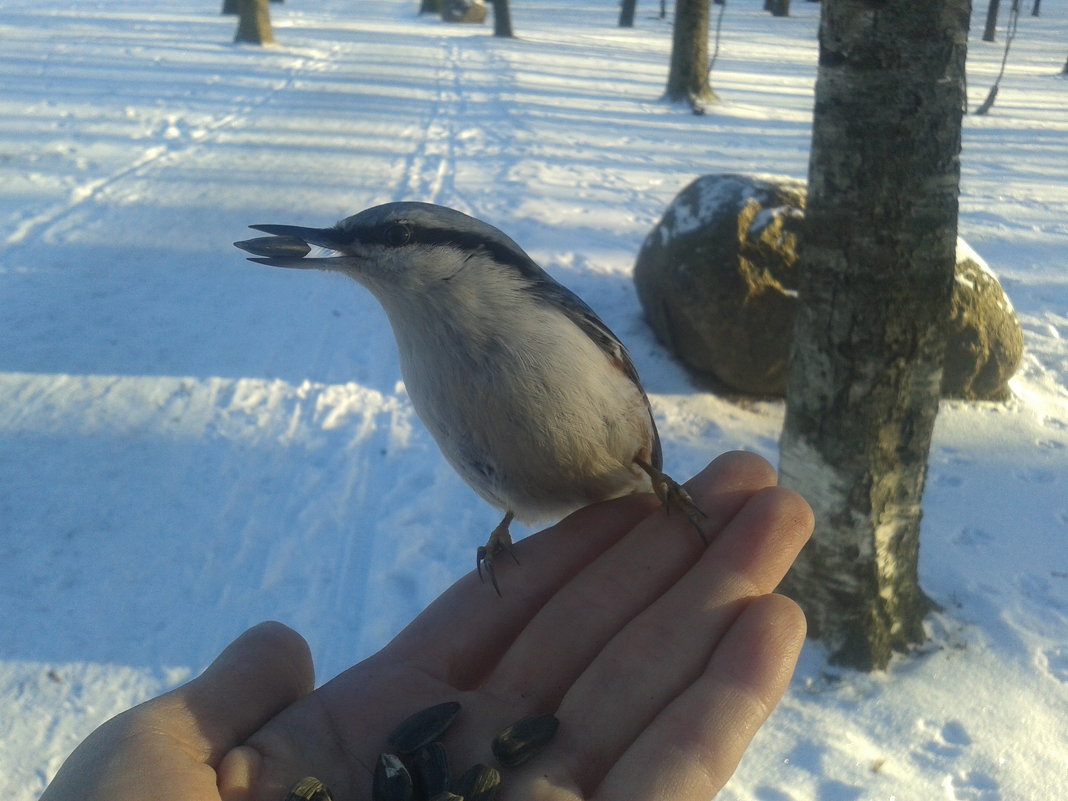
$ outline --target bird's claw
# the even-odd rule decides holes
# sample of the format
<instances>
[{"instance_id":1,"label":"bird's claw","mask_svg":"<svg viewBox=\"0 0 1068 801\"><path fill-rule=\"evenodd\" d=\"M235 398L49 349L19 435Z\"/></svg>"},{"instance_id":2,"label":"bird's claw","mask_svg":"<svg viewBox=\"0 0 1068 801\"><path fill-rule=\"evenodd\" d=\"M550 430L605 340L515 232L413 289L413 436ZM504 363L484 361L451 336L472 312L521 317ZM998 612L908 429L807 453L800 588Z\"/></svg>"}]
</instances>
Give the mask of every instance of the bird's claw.
<instances>
[{"instance_id":1,"label":"bird's claw","mask_svg":"<svg viewBox=\"0 0 1068 801\"><path fill-rule=\"evenodd\" d=\"M501 594L495 572L494 563L496 556L504 550L518 566L519 562L515 554L511 537L508 528L513 516L510 511L498 526L494 529L485 545L478 548L476 554L476 567L480 580L485 581L483 574L483 566L490 581L491 585L500 598Z\"/></svg>"},{"instance_id":2,"label":"bird's claw","mask_svg":"<svg viewBox=\"0 0 1068 801\"><path fill-rule=\"evenodd\" d=\"M653 492L660 501L666 512L670 513L673 508L679 510L685 515L700 537L703 544L708 545L708 540L703 528L702 521L707 520L707 515L698 507L684 487L662 471L655 468L639 459L635 459L635 463L648 474L651 480Z\"/></svg>"}]
</instances>

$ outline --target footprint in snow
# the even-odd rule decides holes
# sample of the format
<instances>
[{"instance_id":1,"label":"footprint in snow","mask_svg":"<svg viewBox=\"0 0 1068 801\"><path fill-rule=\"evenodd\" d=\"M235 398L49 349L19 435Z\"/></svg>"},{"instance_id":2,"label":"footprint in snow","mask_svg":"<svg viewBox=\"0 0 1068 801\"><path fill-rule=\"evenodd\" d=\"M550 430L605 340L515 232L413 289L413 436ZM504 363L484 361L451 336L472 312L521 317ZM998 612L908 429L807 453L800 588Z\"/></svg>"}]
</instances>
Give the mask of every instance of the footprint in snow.
<instances>
[{"instance_id":1,"label":"footprint in snow","mask_svg":"<svg viewBox=\"0 0 1068 801\"><path fill-rule=\"evenodd\" d=\"M947 777L943 784L947 800L952 801L1002 801L1002 797L998 783L993 777L981 771L974 770L960 773Z\"/></svg>"},{"instance_id":2,"label":"footprint in snow","mask_svg":"<svg viewBox=\"0 0 1068 801\"><path fill-rule=\"evenodd\" d=\"M1016 471L1016 477L1023 481L1034 483L1047 484L1056 481L1056 474L1052 471L1042 468L1033 467Z\"/></svg>"},{"instance_id":3,"label":"footprint in snow","mask_svg":"<svg viewBox=\"0 0 1068 801\"><path fill-rule=\"evenodd\" d=\"M1058 451L1063 450L1066 446L1064 442L1052 439L1041 439L1036 442L1039 448Z\"/></svg>"},{"instance_id":4,"label":"footprint in snow","mask_svg":"<svg viewBox=\"0 0 1068 801\"><path fill-rule=\"evenodd\" d=\"M1002 801L999 784L991 775L982 770L969 768L970 750L973 740L963 723L957 720L949 720L940 724L934 721L920 720L919 727L927 741L911 755L913 760L926 769L944 774L942 785L946 798L952 801Z\"/></svg>"},{"instance_id":5,"label":"footprint in snow","mask_svg":"<svg viewBox=\"0 0 1068 801\"><path fill-rule=\"evenodd\" d=\"M1055 646L1044 650L1040 655L1040 665L1046 674L1058 682L1068 684L1068 646Z\"/></svg>"},{"instance_id":6,"label":"footprint in snow","mask_svg":"<svg viewBox=\"0 0 1068 801\"><path fill-rule=\"evenodd\" d=\"M952 538L952 542L956 545L971 547L981 546L989 544L995 540L994 535L981 528L973 527L965 527Z\"/></svg>"},{"instance_id":7,"label":"footprint in snow","mask_svg":"<svg viewBox=\"0 0 1068 801\"><path fill-rule=\"evenodd\" d=\"M963 484L961 477L954 475L938 475L935 480L935 483L940 486L951 487L959 487Z\"/></svg>"}]
</instances>

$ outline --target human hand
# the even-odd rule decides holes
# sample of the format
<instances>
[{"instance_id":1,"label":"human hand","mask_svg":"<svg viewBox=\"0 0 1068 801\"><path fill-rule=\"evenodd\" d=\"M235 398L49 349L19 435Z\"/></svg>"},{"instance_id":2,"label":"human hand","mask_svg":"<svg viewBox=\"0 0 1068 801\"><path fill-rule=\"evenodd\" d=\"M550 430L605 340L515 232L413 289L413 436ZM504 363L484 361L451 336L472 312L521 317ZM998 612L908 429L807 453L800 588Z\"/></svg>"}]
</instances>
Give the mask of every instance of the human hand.
<instances>
[{"instance_id":1,"label":"human hand","mask_svg":"<svg viewBox=\"0 0 1068 801\"><path fill-rule=\"evenodd\" d=\"M576 801L580 799L705 801L721 788L787 685L804 637L804 619L793 601L771 594L813 527L810 509L795 493L774 488L774 470L752 454L731 453L720 457L686 486L706 515L707 550L682 515L668 516L652 496L633 496L592 506L515 545L521 565L498 566L505 597L498 598L472 574L457 582L381 651L311 693L312 669L304 640L279 624L263 624L240 637L199 679L117 717L97 731L73 754L41 801L131 801L148 797L163 801L279 801L298 778L315 774L341 799L366 797L387 733L414 711L448 700L460 701L464 710L444 737L454 769L492 760L489 743L498 731L527 714L554 710L561 726L550 746L529 763L504 771L501 800Z\"/></svg>"}]
</instances>

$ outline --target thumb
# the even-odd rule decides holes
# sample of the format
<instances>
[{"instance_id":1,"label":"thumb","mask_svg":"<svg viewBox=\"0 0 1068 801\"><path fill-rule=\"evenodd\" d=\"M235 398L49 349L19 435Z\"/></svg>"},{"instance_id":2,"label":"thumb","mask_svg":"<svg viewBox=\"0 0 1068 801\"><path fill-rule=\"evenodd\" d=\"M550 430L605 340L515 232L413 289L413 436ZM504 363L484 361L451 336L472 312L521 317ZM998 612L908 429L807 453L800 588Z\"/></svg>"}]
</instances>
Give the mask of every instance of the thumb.
<instances>
[{"instance_id":1,"label":"thumb","mask_svg":"<svg viewBox=\"0 0 1068 801\"><path fill-rule=\"evenodd\" d=\"M247 631L225 649L203 674L185 685L116 716L92 733L69 757L43 795L42 801L148 798L218 798L214 771L203 772L203 764L217 769L223 757L282 710L313 690L314 676L309 650L301 636L280 623L263 623Z\"/></svg>"},{"instance_id":2,"label":"thumb","mask_svg":"<svg viewBox=\"0 0 1068 801\"><path fill-rule=\"evenodd\" d=\"M242 743L275 715L313 690L314 670L308 645L299 634L281 623L264 622L248 630L227 647L200 676L160 699L179 705L186 710L191 730L187 733L186 744L202 750L205 763L216 766L229 750Z\"/></svg>"}]
</instances>

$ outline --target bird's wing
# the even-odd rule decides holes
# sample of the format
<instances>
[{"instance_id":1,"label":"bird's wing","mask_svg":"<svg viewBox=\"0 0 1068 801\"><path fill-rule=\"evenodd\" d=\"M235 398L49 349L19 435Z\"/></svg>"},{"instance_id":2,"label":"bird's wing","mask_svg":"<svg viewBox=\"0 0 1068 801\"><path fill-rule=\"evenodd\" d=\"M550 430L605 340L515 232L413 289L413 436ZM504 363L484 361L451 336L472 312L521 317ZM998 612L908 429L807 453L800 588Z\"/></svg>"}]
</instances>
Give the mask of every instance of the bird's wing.
<instances>
[{"instance_id":1,"label":"bird's wing","mask_svg":"<svg viewBox=\"0 0 1068 801\"><path fill-rule=\"evenodd\" d=\"M653 437L650 456L650 465L661 471L663 461L661 444L650 403L628 351L619 339L583 300L539 268L540 275L529 275L535 281L540 296L560 310L602 350L612 364L631 380L641 395L649 416Z\"/></svg>"}]
</instances>

